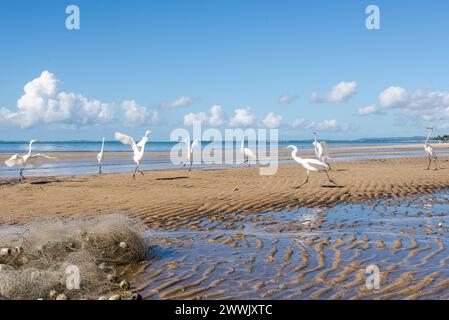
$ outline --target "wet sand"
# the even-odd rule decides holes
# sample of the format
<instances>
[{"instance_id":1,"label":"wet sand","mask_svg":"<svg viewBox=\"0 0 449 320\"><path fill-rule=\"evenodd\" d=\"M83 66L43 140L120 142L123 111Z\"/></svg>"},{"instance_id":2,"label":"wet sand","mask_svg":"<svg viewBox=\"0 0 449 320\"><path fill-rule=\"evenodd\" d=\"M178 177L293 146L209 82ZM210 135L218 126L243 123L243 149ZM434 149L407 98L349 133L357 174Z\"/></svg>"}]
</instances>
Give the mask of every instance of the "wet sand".
<instances>
[{"instance_id":1,"label":"wet sand","mask_svg":"<svg viewBox=\"0 0 449 320\"><path fill-rule=\"evenodd\" d=\"M306 172L300 165L292 164L280 165L277 174L270 176L261 176L257 167L245 167L225 169L172 170L150 171L133 179L131 173L29 178L22 184L15 179L0 179L0 189L1 217L2 221L18 221L38 216L62 216L76 214L91 214L123 212L142 219L151 226L158 226L162 224L169 230L205 217L220 214L243 213L254 213L281 210L294 207L316 207L331 206L343 203L356 203L375 198L390 197L394 198L436 192L449 186L449 167L448 158L441 158L439 162L440 170L424 170L427 166L426 160L422 158L383 159L333 164L333 169L330 174L338 184L333 186L322 173L311 173L310 182L299 189L295 188L305 180Z\"/></svg>"},{"instance_id":2,"label":"wet sand","mask_svg":"<svg viewBox=\"0 0 449 320\"><path fill-rule=\"evenodd\" d=\"M448 221L446 213L449 203L448 198L434 199L433 194L446 191L449 184L449 159L442 157L439 161L439 170L424 170L428 165L424 158L381 159L333 164L331 175L339 185L329 184L324 174L312 173L309 184L295 188L305 180L305 170L297 164L282 164L275 176L260 176L258 168L207 169L147 171L133 179L131 173L61 177L31 178L22 183L9 179L0 180L1 222L21 222L38 217L124 213L144 220L157 247L153 261L132 285L147 299L258 298L289 299L440 298L448 298ZM380 292L367 291L365 269L372 262L382 270Z\"/></svg>"}]
</instances>

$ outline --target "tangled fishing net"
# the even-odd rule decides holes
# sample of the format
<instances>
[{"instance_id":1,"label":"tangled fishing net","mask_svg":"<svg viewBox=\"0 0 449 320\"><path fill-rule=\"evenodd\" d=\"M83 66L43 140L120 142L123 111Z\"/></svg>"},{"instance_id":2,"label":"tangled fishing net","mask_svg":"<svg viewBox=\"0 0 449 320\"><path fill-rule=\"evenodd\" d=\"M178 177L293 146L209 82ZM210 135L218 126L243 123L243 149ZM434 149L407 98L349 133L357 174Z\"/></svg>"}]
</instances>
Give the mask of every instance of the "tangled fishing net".
<instances>
[{"instance_id":1,"label":"tangled fishing net","mask_svg":"<svg viewBox=\"0 0 449 320\"><path fill-rule=\"evenodd\" d=\"M101 295L120 290L117 277L118 270L146 260L148 256L149 241L144 234L144 227L138 222L122 215L115 214L91 218L73 218L66 220L58 220L52 219L36 222L32 222L19 226L7 226L0 228L0 294L9 299L54 299L56 294L61 294L70 299L96 299ZM79 273L79 288L74 289L67 284L67 276L75 268Z\"/></svg>"}]
</instances>

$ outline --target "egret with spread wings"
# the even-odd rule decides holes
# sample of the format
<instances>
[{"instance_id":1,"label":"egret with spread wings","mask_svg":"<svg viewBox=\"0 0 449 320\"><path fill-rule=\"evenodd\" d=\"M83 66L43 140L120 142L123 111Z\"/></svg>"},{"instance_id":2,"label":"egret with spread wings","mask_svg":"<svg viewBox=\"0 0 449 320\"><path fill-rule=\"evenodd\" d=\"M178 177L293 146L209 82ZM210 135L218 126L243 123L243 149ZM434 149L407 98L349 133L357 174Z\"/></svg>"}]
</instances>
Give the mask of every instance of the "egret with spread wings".
<instances>
[{"instance_id":1,"label":"egret with spread wings","mask_svg":"<svg viewBox=\"0 0 449 320\"><path fill-rule=\"evenodd\" d=\"M11 167L18 166L20 167L19 176L20 176L19 181L21 182L26 179L23 175L23 172L26 167L30 167L37 168L48 162L56 158L48 156L47 155L38 153L39 154L32 154L32 145L37 141L32 139L29 143L29 148L28 153L24 155L20 155L16 154L11 157L5 161L6 166Z\"/></svg>"},{"instance_id":2,"label":"egret with spread wings","mask_svg":"<svg viewBox=\"0 0 449 320\"><path fill-rule=\"evenodd\" d=\"M136 144L133 138L122 133L118 132L115 133L115 138L124 144L131 146L133 151L133 159L136 164L136 167L134 171L133 178L135 179L136 172L139 170L139 172L143 175L144 175L143 171L139 168L141 162L144 156L144 154L145 146L148 140L148 135L152 132L151 130L147 130L144 137Z\"/></svg>"},{"instance_id":3,"label":"egret with spread wings","mask_svg":"<svg viewBox=\"0 0 449 320\"><path fill-rule=\"evenodd\" d=\"M187 155L186 157L187 161L186 163L185 161L183 166L185 167L188 161L190 164L189 169L187 170L191 171L192 166L193 162L193 149L199 146L199 142L198 139L193 140L192 144L191 142L190 144L190 138L188 137L187 136L184 140L185 145L186 143L187 149Z\"/></svg>"},{"instance_id":4,"label":"egret with spread wings","mask_svg":"<svg viewBox=\"0 0 449 320\"><path fill-rule=\"evenodd\" d=\"M331 170L331 168L329 162L331 158L329 155L329 149L327 143L324 141L318 142L317 137L317 133L313 131L314 139L314 143L313 141L314 149L317 158L324 162L329 166L329 170Z\"/></svg>"}]
</instances>

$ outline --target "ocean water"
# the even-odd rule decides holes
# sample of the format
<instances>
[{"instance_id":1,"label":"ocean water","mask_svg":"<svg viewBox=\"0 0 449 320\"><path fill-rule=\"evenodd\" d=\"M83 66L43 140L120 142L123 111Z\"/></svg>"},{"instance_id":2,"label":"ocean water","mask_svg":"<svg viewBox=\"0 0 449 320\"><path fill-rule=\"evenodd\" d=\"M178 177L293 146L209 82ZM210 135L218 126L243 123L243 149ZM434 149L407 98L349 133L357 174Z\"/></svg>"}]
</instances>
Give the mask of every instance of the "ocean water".
<instances>
[{"instance_id":1,"label":"ocean water","mask_svg":"<svg viewBox=\"0 0 449 320\"><path fill-rule=\"evenodd\" d=\"M38 141L33 146L34 152L99 152L101 145L101 141ZM371 139L349 140L327 140L329 146L334 147L359 146L374 146L379 145L384 146L422 143L424 139L418 138L410 139ZM28 141L0 141L0 153L5 153L9 154L22 153L28 151ZM168 152L179 142L161 142L149 141L146 146L146 152L155 153ZM130 147L117 141L105 141L105 151L112 152L125 152L130 150ZM295 145L299 148L311 148L312 140L287 140L278 142L279 148L285 147L291 144ZM232 144L223 142L221 146L229 148ZM240 142L234 143L233 146L240 147ZM203 140L202 144L210 144L211 142ZM220 146L220 143L215 143L214 145Z\"/></svg>"},{"instance_id":2,"label":"ocean water","mask_svg":"<svg viewBox=\"0 0 449 320\"><path fill-rule=\"evenodd\" d=\"M46 176L92 174L98 172L97 158L93 155L88 157L64 158L57 159L37 169L27 168L24 176ZM179 148L176 142L156 142L152 141L147 143L145 150L146 156L140 165L142 170L153 170L182 168L182 166L173 164L170 160L169 153L174 147ZM33 153L56 153L99 152L101 145L100 141L39 141L33 145ZM105 157L102 168L104 173L113 173L134 171L135 166L131 156L131 148L117 141L105 141L105 152L123 153L124 157ZM414 139L381 139L359 140L327 140L328 144L331 148L340 147L363 146L386 146L422 143L421 137ZM349 153L340 152L334 161L349 161L368 156L372 158L415 156L425 156L422 150L384 150L376 150L375 157L370 150ZM24 141L8 142L0 141L0 154L3 158L16 153L22 154L28 151L28 142ZM291 140L278 142L278 150L292 144L301 149L312 149L312 140ZM11 178L17 176L18 168L9 168L0 160L0 178ZM240 147L240 142L235 143L213 143L213 147L222 147L225 152L234 151L238 155ZM437 151L441 155L449 155L449 147L448 150ZM193 168L204 168L205 164L195 163ZM212 142L202 142L203 148ZM303 152L304 156L314 156L310 153ZM270 151L270 146L266 145L266 150ZM253 147L252 142L249 147Z\"/></svg>"}]
</instances>

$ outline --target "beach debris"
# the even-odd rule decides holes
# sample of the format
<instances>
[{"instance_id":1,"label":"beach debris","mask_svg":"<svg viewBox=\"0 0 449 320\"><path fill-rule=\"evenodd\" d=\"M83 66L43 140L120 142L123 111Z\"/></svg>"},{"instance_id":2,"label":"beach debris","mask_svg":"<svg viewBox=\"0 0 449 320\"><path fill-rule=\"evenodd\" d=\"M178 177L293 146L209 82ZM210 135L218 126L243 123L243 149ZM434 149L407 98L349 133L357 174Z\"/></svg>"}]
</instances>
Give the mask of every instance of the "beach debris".
<instances>
[{"instance_id":1,"label":"beach debris","mask_svg":"<svg viewBox=\"0 0 449 320\"><path fill-rule=\"evenodd\" d=\"M48 296L50 299L54 299L56 296L57 298L58 292L55 290L51 290L48 295Z\"/></svg>"},{"instance_id":2,"label":"beach debris","mask_svg":"<svg viewBox=\"0 0 449 320\"><path fill-rule=\"evenodd\" d=\"M10 265L6 264L0 264L0 272L3 271L10 271L15 269Z\"/></svg>"},{"instance_id":3,"label":"beach debris","mask_svg":"<svg viewBox=\"0 0 449 320\"><path fill-rule=\"evenodd\" d=\"M107 300L109 299L105 296L101 296L97 299L100 300Z\"/></svg>"},{"instance_id":4,"label":"beach debris","mask_svg":"<svg viewBox=\"0 0 449 320\"><path fill-rule=\"evenodd\" d=\"M239 190L236 186L233 190L234 191L238 191Z\"/></svg>"},{"instance_id":5,"label":"beach debris","mask_svg":"<svg viewBox=\"0 0 449 320\"><path fill-rule=\"evenodd\" d=\"M442 228L443 227L443 223L441 222L439 222L438 225L439 228Z\"/></svg>"},{"instance_id":6,"label":"beach debris","mask_svg":"<svg viewBox=\"0 0 449 320\"><path fill-rule=\"evenodd\" d=\"M0 251L0 256L5 257L11 255L11 249L9 248L1 248Z\"/></svg>"},{"instance_id":7,"label":"beach debris","mask_svg":"<svg viewBox=\"0 0 449 320\"><path fill-rule=\"evenodd\" d=\"M68 300L67 296L64 294L60 294L56 296L56 300Z\"/></svg>"},{"instance_id":8,"label":"beach debris","mask_svg":"<svg viewBox=\"0 0 449 320\"><path fill-rule=\"evenodd\" d=\"M126 249L128 247L126 242L122 241L121 243L120 241L119 247L122 249Z\"/></svg>"},{"instance_id":9,"label":"beach debris","mask_svg":"<svg viewBox=\"0 0 449 320\"><path fill-rule=\"evenodd\" d=\"M21 299L34 300L38 298L53 299L96 299L101 295L108 297L120 287L116 284L117 273L122 270L127 270L134 265L147 260L150 246L148 237L145 233L146 227L138 221L119 214L113 214L94 217L75 217L64 219L33 220L25 224L5 227L0 226L0 234L3 240L0 251L0 293L9 299ZM67 268L71 266L77 268L81 277L82 289L69 292L66 291ZM119 246L121 242L126 243L126 250L121 250ZM20 238L20 247L16 240Z\"/></svg>"},{"instance_id":10,"label":"beach debris","mask_svg":"<svg viewBox=\"0 0 449 320\"><path fill-rule=\"evenodd\" d=\"M18 247L14 247L13 252L14 255L19 255L23 253L24 251L23 247L17 246Z\"/></svg>"},{"instance_id":11,"label":"beach debris","mask_svg":"<svg viewBox=\"0 0 449 320\"><path fill-rule=\"evenodd\" d=\"M141 295L138 293L134 293L124 292L122 296L122 300L141 300L143 299Z\"/></svg>"},{"instance_id":12,"label":"beach debris","mask_svg":"<svg viewBox=\"0 0 449 320\"><path fill-rule=\"evenodd\" d=\"M130 283L126 280L122 280L120 283L120 288L125 291L129 290L130 286Z\"/></svg>"},{"instance_id":13,"label":"beach debris","mask_svg":"<svg viewBox=\"0 0 449 320\"><path fill-rule=\"evenodd\" d=\"M17 260L18 263L23 266L24 265L28 263L29 261L28 257L24 256L20 256Z\"/></svg>"},{"instance_id":14,"label":"beach debris","mask_svg":"<svg viewBox=\"0 0 449 320\"><path fill-rule=\"evenodd\" d=\"M121 300L121 296L118 294L114 294L116 295L112 295L108 300Z\"/></svg>"},{"instance_id":15,"label":"beach debris","mask_svg":"<svg viewBox=\"0 0 449 320\"><path fill-rule=\"evenodd\" d=\"M117 274L115 273L111 273L107 275L107 280L110 282L115 282L117 279Z\"/></svg>"},{"instance_id":16,"label":"beach debris","mask_svg":"<svg viewBox=\"0 0 449 320\"><path fill-rule=\"evenodd\" d=\"M111 266L110 268L106 263L103 262L97 267L101 270L107 272L105 271L109 271L111 270Z\"/></svg>"}]
</instances>

